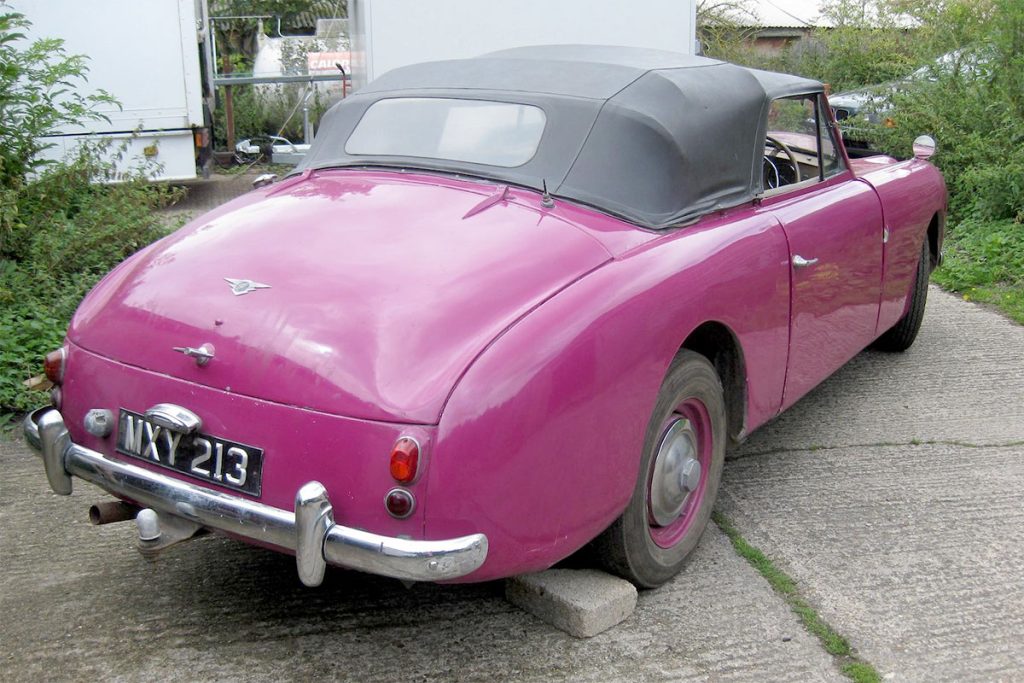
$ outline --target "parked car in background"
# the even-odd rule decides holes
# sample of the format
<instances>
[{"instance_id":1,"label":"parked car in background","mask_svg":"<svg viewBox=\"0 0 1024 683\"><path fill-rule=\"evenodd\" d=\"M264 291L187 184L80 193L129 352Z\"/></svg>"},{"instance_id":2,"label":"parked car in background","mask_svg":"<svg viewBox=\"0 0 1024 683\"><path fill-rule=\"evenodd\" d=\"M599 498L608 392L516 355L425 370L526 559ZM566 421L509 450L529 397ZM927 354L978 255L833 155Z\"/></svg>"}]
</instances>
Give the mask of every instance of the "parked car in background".
<instances>
[{"instance_id":1,"label":"parked car in background","mask_svg":"<svg viewBox=\"0 0 1024 683\"><path fill-rule=\"evenodd\" d=\"M411 580L482 581L547 568L592 542L605 567L644 587L658 586L675 575L699 541L714 504L727 448L790 406L869 344L895 351L911 346L923 319L929 273L939 260L947 204L943 179L927 159L935 143L922 138L916 159L848 159L820 83L688 55L630 48L551 46L507 50L472 59L420 64L392 71L329 110L310 152L295 173L224 205L138 253L109 274L79 306L63 347L46 358L55 404L26 418L27 441L40 448L52 490L67 494L75 476L98 485L123 502L94 508L96 522L136 518L141 549L151 555L206 530L295 555L301 581L318 585L328 564Z\"/></svg>"},{"instance_id":2,"label":"parked car in background","mask_svg":"<svg viewBox=\"0 0 1024 683\"><path fill-rule=\"evenodd\" d=\"M895 123L892 117L894 98L922 83L933 82L939 77L956 73L972 78L985 75L987 60L977 51L958 50L941 55L933 63L920 67L903 79L842 92L831 95L829 100L834 116L842 131L844 140L851 154L862 155L875 153L871 149L871 125L893 127Z\"/></svg>"},{"instance_id":3,"label":"parked car in background","mask_svg":"<svg viewBox=\"0 0 1024 683\"><path fill-rule=\"evenodd\" d=\"M900 91L899 82L893 82L834 94L828 98L836 120L841 127L855 117L861 117L868 122L877 124L882 123L886 107L892 96Z\"/></svg>"},{"instance_id":4,"label":"parked car in background","mask_svg":"<svg viewBox=\"0 0 1024 683\"><path fill-rule=\"evenodd\" d=\"M306 143L293 143L286 138L279 136L270 136L264 135L238 141L235 146L236 160L242 163L250 163L261 160L271 163L292 164L298 164L309 150L310 145Z\"/></svg>"}]
</instances>

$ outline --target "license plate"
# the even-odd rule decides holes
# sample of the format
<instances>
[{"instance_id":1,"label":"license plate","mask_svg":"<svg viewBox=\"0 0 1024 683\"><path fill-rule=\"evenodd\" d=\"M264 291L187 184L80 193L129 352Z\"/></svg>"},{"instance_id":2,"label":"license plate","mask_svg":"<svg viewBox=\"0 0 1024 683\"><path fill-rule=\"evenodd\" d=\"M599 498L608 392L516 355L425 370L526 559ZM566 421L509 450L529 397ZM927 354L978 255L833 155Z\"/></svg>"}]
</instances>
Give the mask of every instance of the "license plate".
<instances>
[{"instance_id":1,"label":"license plate","mask_svg":"<svg viewBox=\"0 0 1024 683\"><path fill-rule=\"evenodd\" d=\"M119 417L117 451L126 455L175 470L198 479L256 496L261 492L262 449L202 433L186 435L155 424L142 415L121 408Z\"/></svg>"}]
</instances>

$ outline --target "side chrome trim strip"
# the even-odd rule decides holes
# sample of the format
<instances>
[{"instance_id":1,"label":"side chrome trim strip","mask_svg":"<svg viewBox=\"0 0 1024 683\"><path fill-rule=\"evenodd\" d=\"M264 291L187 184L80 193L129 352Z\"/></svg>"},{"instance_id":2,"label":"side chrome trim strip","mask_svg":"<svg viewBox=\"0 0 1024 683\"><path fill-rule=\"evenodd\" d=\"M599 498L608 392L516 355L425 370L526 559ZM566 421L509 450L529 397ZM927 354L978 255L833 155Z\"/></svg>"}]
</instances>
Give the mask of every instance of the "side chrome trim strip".
<instances>
[{"instance_id":1,"label":"side chrome trim strip","mask_svg":"<svg viewBox=\"0 0 1024 683\"><path fill-rule=\"evenodd\" d=\"M183 518L202 526L296 553L300 579L307 585L319 585L327 563L361 571L412 581L441 581L465 576L480 567L486 559L488 548L487 536L478 533L456 538L433 541L421 541L382 536L334 523L333 510L324 487L317 482L309 482L297 492L294 513L228 494L207 489L126 463L109 459L102 454L72 442L59 411L44 407L26 416L23 427L27 442L41 453L49 482L55 493L71 494L71 476L78 477L139 505Z\"/></svg>"}]
</instances>

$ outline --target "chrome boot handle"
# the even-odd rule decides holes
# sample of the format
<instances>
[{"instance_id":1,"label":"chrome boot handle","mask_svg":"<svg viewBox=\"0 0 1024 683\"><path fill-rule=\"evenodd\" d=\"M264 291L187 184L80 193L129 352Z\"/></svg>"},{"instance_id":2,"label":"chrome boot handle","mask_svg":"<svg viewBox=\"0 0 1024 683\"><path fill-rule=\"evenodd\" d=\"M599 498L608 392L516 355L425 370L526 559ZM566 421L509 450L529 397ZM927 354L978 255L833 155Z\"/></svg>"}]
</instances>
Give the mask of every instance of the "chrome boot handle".
<instances>
[{"instance_id":1,"label":"chrome boot handle","mask_svg":"<svg viewBox=\"0 0 1024 683\"><path fill-rule=\"evenodd\" d=\"M799 255L794 255L792 258L792 262L793 266L797 268L801 268L811 266L817 264L819 259L815 258L807 259Z\"/></svg>"}]
</instances>

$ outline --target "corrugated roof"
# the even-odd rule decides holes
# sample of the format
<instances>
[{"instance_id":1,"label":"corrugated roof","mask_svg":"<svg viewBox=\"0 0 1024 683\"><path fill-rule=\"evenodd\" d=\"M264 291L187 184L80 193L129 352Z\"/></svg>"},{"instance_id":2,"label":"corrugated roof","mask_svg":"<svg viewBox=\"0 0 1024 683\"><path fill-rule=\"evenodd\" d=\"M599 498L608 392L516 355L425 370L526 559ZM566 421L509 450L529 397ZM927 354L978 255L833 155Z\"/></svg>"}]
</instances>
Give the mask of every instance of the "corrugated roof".
<instances>
[{"instance_id":1,"label":"corrugated roof","mask_svg":"<svg viewBox=\"0 0 1024 683\"><path fill-rule=\"evenodd\" d=\"M282 25L289 28L315 28L317 24L317 19L335 19L347 17L346 4L343 0L318 0L311 2L308 11L300 13L294 17L283 20Z\"/></svg>"},{"instance_id":2,"label":"corrugated roof","mask_svg":"<svg viewBox=\"0 0 1024 683\"><path fill-rule=\"evenodd\" d=\"M736 17L741 24L764 29L793 29L832 28L836 24L822 15L820 0L749 0L748 6L758 18L740 15ZM863 21L865 25L894 27L902 29L911 29L917 26L918 22L908 15L900 15L894 16L888 13L882 19L869 2L865 7Z\"/></svg>"},{"instance_id":3,"label":"corrugated roof","mask_svg":"<svg viewBox=\"0 0 1024 683\"><path fill-rule=\"evenodd\" d=\"M308 5L307 11L282 17L282 30L306 29L315 29L318 18L345 18L347 14L347 0L312 0ZM208 5L211 17L233 15L238 9L228 0L211 0Z\"/></svg>"},{"instance_id":4,"label":"corrugated roof","mask_svg":"<svg viewBox=\"0 0 1024 683\"><path fill-rule=\"evenodd\" d=\"M750 6L758 20L746 19L741 23L767 28L803 28L826 27L833 25L829 21L821 17L819 0L751 0Z\"/></svg>"}]
</instances>

